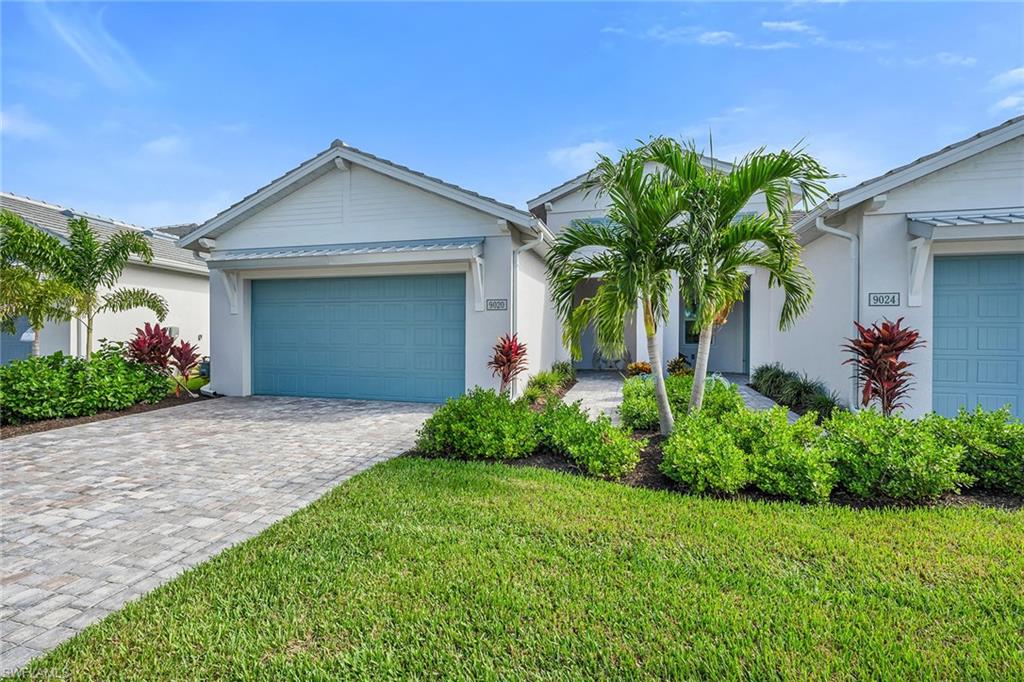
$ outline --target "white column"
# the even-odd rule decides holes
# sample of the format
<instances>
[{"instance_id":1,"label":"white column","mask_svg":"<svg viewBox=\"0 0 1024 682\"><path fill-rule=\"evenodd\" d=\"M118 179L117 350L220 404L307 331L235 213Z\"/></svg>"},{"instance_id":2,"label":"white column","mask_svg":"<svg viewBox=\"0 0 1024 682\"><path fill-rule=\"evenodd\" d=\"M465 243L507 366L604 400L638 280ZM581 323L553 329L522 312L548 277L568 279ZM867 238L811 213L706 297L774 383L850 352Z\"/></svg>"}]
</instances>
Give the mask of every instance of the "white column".
<instances>
[{"instance_id":1,"label":"white column","mask_svg":"<svg viewBox=\"0 0 1024 682\"><path fill-rule=\"evenodd\" d=\"M662 335L663 343L662 350L665 364L679 355L680 326L682 322L680 307L680 290L678 273L672 272L672 285L668 303L668 319L664 326Z\"/></svg>"}]
</instances>

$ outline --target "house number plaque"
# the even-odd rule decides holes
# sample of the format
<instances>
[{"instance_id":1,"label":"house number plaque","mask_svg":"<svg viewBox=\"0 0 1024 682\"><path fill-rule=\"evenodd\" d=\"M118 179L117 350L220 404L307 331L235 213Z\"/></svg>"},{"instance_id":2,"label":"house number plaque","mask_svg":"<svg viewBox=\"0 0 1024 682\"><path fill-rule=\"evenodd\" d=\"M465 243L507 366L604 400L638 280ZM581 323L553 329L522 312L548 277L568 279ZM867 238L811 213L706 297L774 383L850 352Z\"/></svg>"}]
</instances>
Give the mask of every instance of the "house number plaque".
<instances>
[{"instance_id":1,"label":"house number plaque","mask_svg":"<svg viewBox=\"0 0 1024 682\"><path fill-rule=\"evenodd\" d=\"M504 311L508 309L508 299L502 299L486 299L486 311Z\"/></svg>"},{"instance_id":2,"label":"house number plaque","mask_svg":"<svg viewBox=\"0 0 1024 682\"><path fill-rule=\"evenodd\" d=\"M873 307L895 307L900 305L900 294L897 292L882 292L878 293L868 293L868 306Z\"/></svg>"}]
</instances>

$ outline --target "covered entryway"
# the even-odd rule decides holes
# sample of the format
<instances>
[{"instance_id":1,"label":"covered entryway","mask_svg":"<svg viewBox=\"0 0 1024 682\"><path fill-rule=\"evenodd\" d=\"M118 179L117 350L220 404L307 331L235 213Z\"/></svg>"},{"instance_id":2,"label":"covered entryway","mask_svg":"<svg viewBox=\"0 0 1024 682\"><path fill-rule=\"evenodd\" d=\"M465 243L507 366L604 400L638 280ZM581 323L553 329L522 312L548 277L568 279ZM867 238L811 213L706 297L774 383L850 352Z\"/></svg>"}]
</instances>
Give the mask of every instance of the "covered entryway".
<instances>
[{"instance_id":1,"label":"covered entryway","mask_svg":"<svg viewBox=\"0 0 1024 682\"><path fill-rule=\"evenodd\" d=\"M934 260L934 284L933 409L941 415L954 416L961 406L973 409L977 404L989 411L1009 404L1016 417L1024 417L1024 253L986 256L937 256Z\"/></svg>"},{"instance_id":2,"label":"covered entryway","mask_svg":"<svg viewBox=\"0 0 1024 682\"><path fill-rule=\"evenodd\" d=\"M252 392L256 394L429 402L441 402L465 389L465 354L466 274L253 280L251 285L252 315Z\"/></svg>"}]
</instances>

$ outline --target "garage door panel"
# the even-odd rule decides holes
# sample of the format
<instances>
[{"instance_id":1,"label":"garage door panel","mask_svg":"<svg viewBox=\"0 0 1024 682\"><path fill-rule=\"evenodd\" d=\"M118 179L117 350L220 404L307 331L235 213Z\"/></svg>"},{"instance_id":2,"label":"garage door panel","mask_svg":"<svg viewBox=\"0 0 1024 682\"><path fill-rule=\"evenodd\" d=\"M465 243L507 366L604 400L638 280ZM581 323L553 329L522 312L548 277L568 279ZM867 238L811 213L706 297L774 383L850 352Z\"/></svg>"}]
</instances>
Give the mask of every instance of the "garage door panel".
<instances>
[{"instance_id":1,"label":"garage door panel","mask_svg":"<svg viewBox=\"0 0 1024 682\"><path fill-rule=\"evenodd\" d=\"M285 280L259 280L252 282L252 301L253 393L438 402L463 391L465 355L465 275L428 275L414 276Z\"/></svg>"},{"instance_id":2,"label":"garage door panel","mask_svg":"<svg viewBox=\"0 0 1024 682\"><path fill-rule=\"evenodd\" d=\"M954 416L960 407L994 409L1008 404L1015 416L1024 417L1024 280L1024 254L994 256L936 257L934 261L934 307L935 313L933 365L933 408L942 415Z\"/></svg>"}]
</instances>

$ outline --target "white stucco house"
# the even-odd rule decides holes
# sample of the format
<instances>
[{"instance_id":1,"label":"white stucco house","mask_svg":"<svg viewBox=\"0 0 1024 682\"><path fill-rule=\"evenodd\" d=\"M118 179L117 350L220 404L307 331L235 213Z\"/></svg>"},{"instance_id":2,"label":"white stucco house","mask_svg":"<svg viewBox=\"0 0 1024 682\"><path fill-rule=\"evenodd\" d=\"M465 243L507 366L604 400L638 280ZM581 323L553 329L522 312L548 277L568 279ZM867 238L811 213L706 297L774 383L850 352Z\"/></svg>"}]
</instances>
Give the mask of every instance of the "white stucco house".
<instances>
[{"instance_id":1,"label":"white stucco house","mask_svg":"<svg viewBox=\"0 0 1024 682\"><path fill-rule=\"evenodd\" d=\"M498 386L485 363L498 336L516 332L529 348L530 374L568 357L546 285L544 259L554 237L575 218L603 218L607 203L583 191L581 175L529 201L526 212L337 142L199 226L179 228L181 246L198 251L209 267L213 390L226 395L263 394L438 401L474 386ZM840 344L853 333L853 324L900 318L921 331L926 346L914 353L916 385L907 414L917 416L932 410L951 415L960 405L1010 406L1020 416L1024 407L1024 118L1017 118L832 196L808 213L795 213L793 225L817 284L812 309L787 332L777 329L783 292L767 288L767 274L751 269L749 291L714 337L709 370L743 376L759 365L776 362L824 381L849 404L859 395ZM660 334L664 359L695 355L697 341L687 309L676 294ZM641 324L627 323L628 360L648 360ZM609 366L586 336L579 368ZM755 197L744 211L765 211L763 199ZM727 171L730 164L709 158L704 160Z\"/></svg>"},{"instance_id":2,"label":"white stucco house","mask_svg":"<svg viewBox=\"0 0 1024 682\"><path fill-rule=\"evenodd\" d=\"M131 230L142 231L153 250L154 258L147 264L135 258L126 266L117 284L121 287L143 287L163 296L168 305L169 314L161 325L177 329L180 337L197 344L204 355L209 349L209 297L208 270L205 263L194 252L178 247L174 236L157 230L147 230L134 225L5 192L0 192L0 207L18 215L32 226L63 239L67 237L67 223L70 218L85 217L101 239L121 231ZM156 322L155 314L145 308L116 313L101 313L94 319L94 339L127 340L146 322ZM42 355L59 351L72 355L85 355L85 327L78 320L67 322L50 322L43 328L40 338ZM31 337L24 336L28 324L21 320L14 335L0 334L0 363L27 357L31 352Z\"/></svg>"},{"instance_id":3,"label":"white stucco house","mask_svg":"<svg viewBox=\"0 0 1024 682\"><path fill-rule=\"evenodd\" d=\"M815 275L816 293L811 310L785 333L776 328L781 295L768 289L765 273L753 273L749 295L751 366L774 362L821 378L849 402L858 393L840 346L844 337L853 336L852 320L866 324L905 317L905 324L919 330L926 345L910 354L916 381L906 414L917 417L932 410L950 416L962 405L994 409L1008 403L1018 417L1024 417L1024 117L1018 117L838 193L793 224L804 249L803 259Z\"/></svg>"},{"instance_id":4,"label":"white stucco house","mask_svg":"<svg viewBox=\"0 0 1024 682\"><path fill-rule=\"evenodd\" d=\"M551 365L558 353L560 336L548 293L543 258L553 238L541 220L531 214L335 141L325 150L180 237L180 246L200 250L210 270L212 390L225 395L269 394L437 402L475 386L498 386L486 364L498 336L515 332L527 345L531 373Z\"/></svg>"},{"instance_id":5,"label":"white stucco house","mask_svg":"<svg viewBox=\"0 0 1024 682\"><path fill-rule=\"evenodd\" d=\"M906 414L917 417L933 410L950 416L962 405L994 409L1008 403L1017 416L1024 416L1024 117L1018 117L839 193L807 213L795 213L793 226L804 249L803 260L815 276L816 291L811 310L786 332L777 327L784 293L767 287L767 272L751 269L748 293L715 334L708 366L711 372L745 375L758 366L774 362L825 381L847 404L856 404L859 391L840 345L854 333L853 321L865 324L903 317L906 325L919 329L926 345L910 355L917 381ZM602 218L607 203L580 190L584 176L579 176L529 201L528 206L556 234L572 220ZM681 354L694 361L697 338L688 325L687 314L677 295L673 300L668 321L661 333L664 359ZM640 323L626 330L631 359L648 360ZM584 337L580 368L591 368L602 362L590 335ZM756 197L744 210L761 212L766 208ZM705 159L727 172L729 163Z\"/></svg>"}]
</instances>

